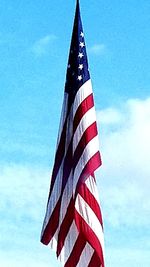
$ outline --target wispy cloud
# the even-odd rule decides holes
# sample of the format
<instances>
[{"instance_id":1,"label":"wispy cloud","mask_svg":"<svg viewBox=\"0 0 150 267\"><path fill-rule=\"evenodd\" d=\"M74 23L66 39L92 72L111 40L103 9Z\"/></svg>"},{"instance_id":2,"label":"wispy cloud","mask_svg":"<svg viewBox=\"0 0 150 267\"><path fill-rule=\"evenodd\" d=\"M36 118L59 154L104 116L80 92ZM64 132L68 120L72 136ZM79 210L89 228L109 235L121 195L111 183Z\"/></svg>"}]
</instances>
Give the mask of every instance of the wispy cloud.
<instances>
[{"instance_id":1,"label":"wispy cloud","mask_svg":"<svg viewBox=\"0 0 150 267\"><path fill-rule=\"evenodd\" d=\"M90 53L98 56L99 54L99 56L105 54L105 53L107 49L105 44L95 44L89 48L89 51Z\"/></svg>"},{"instance_id":2,"label":"wispy cloud","mask_svg":"<svg viewBox=\"0 0 150 267\"><path fill-rule=\"evenodd\" d=\"M32 51L35 55L39 57L45 54L47 53L45 52L47 52L50 45L51 44L52 44L56 41L57 37L55 35L51 34L52 35L47 35L43 37L38 40L33 44Z\"/></svg>"}]
</instances>

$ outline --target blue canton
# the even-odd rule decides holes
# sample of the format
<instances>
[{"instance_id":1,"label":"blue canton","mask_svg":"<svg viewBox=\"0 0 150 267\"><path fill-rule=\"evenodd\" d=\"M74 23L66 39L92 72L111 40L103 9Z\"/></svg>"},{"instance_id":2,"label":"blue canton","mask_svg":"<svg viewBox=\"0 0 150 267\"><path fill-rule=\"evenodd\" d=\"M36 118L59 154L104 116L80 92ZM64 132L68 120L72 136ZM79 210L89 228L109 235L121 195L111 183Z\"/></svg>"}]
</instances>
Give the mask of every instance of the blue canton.
<instances>
[{"instance_id":1,"label":"blue canton","mask_svg":"<svg viewBox=\"0 0 150 267\"><path fill-rule=\"evenodd\" d=\"M83 30L80 13L79 5L77 3L77 7L75 16L75 20L73 30L71 45L70 50L68 65L66 79L65 90L69 95L71 103L73 101L77 91L86 81L90 79L90 74L89 74L87 57L85 43L84 37Z\"/></svg>"}]
</instances>

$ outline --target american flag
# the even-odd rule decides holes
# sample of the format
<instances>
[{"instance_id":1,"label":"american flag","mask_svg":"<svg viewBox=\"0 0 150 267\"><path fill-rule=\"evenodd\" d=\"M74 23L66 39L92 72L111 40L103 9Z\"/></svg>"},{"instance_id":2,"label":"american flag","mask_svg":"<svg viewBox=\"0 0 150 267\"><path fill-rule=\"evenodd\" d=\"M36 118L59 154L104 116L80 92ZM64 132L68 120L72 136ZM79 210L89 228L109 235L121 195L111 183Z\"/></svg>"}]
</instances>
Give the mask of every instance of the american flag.
<instances>
[{"instance_id":1,"label":"american flag","mask_svg":"<svg viewBox=\"0 0 150 267\"><path fill-rule=\"evenodd\" d=\"M41 242L46 245L50 244L52 248L56 251L57 256L65 267L104 267L104 253L103 226L101 213L98 196L97 188L94 173L101 164L101 159L99 151L98 135L96 121L95 112L92 89L87 59L84 36L80 14L79 1L77 2L75 17L70 51L67 71L63 105L59 131L54 165L52 175L49 195L46 212L41 235Z\"/></svg>"}]
</instances>

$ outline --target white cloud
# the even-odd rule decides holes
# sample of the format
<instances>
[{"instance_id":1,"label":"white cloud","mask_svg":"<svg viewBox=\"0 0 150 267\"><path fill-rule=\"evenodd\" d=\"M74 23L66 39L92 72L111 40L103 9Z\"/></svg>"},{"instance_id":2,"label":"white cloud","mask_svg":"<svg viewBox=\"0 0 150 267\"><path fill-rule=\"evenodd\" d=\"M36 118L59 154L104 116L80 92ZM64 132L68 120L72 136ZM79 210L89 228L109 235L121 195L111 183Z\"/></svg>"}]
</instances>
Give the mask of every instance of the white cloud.
<instances>
[{"instance_id":1,"label":"white cloud","mask_svg":"<svg viewBox=\"0 0 150 267\"><path fill-rule=\"evenodd\" d=\"M120 111L115 108L106 108L108 109L101 110L97 112L97 121L103 124L107 124L107 125L119 123L122 121L123 117Z\"/></svg>"},{"instance_id":2,"label":"white cloud","mask_svg":"<svg viewBox=\"0 0 150 267\"><path fill-rule=\"evenodd\" d=\"M109 249L107 254L106 255L106 266L124 267L129 266L135 267L139 266L143 266L147 267L150 265L150 261L149 252L150 251L142 249L138 249L132 248L133 249L125 248L118 248L118 249L113 247Z\"/></svg>"},{"instance_id":3,"label":"white cloud","mask_svg":"<svg viewBox=\"0 0 150 267\"><path fill-rule=\"evenodd\" d=\"M17 164L7 165L3 166L0 166L0 193L1 197L0 206L0 232L1 230L0 239L0 266L4 267L33 266L54 266L56 260L56 256L49 248L45 248L40 242L40 234L45 213L47 199L48 195L50 179L50 171L43 168L31 166L25 166Z\"/></svg>"},{"instance_id":4,"label":"white cloud","mask_svg":"<svg viewBox=\"0 0 150 267\"><path fill-rule=\"evenodd\" d=\"M134 99L129 100L117 109L117 108L106 109L98 112L98 120L103 122L100 125L100 132L101 148L103 161L103 165L99 172L99 176L102 176L100 182L103 189L101 193L104 207L105 219L112 227L118 227L122 225L125 225L129 227L148 227L150 218L150 200L149 195L150 181L149 176L150 178L150 97L144 100Z\"/></svg>"},{"instance_id":5,"label":"white cloud","mask_svg":"<svg viewBox=\"0 0 150 267\"><path fill-rule=\"evenodd\" d=\"M52 254L48 256L48 254L44 253L44 249L45 251L46 249L43 245L43 249L41 244L38 249L39 250L35 250L35 248L33 247L29 250L24 251L18 250L15 251L12 245L11 251L7 250L7 252L4 252L0 251L0 263L1 267L27 267L25 266L34 267L41 267L39 266L45 267L49 266L50 267L56 266L55 262L57 261L55 259ZM27 243L31 241L29 240L27 240ZM30 244L27 246L30 247ZM13 240L12 243L14 243ZM37 244L32 244L35 245Z\"/></svg>"},{"instance_id":6,"label":"white cloud","mask_svg":"<svg viewBox=\"0 0 150 267\"><path fill-rule=\"evenodd\" d=\"M32 52L37 56L39 57L45 54L46 54L47 51L50 45L50 44L55 42L57 38L55 35L51 34L52 35L47 35L43 37L35 42L32 48Z\"/></svg>"},{"instance_id":7,"label":"white cloud","mask_svg":"<svg viewBox=\"0 0 150 267\"><path fill-rule=\"evenodd\" d=\"M43 197L45 201L48 195L49 181L49 176L48 171L38 168L33 168L25 166L17 165L7 165L0 167L1 171L0 176L0 192L1 196L0 211L1 214L5 213L9 217L13 216L17 220L19 221L26 216L31 219L37 221L39 220L39 216L44 213L45 207L43 207L44 210L42 211Z\"/></svg>"},{"instance_id":8,"label":"white cloud","mask_svg":"<svg viewBox=\"0 0 150 267\"><path fill-rule=\"evenodd\" d=\"M106 52L106 48L105 44L95 44L89 48L89 53L96 55L102 55Z\"/></svg>"}]
</instances>

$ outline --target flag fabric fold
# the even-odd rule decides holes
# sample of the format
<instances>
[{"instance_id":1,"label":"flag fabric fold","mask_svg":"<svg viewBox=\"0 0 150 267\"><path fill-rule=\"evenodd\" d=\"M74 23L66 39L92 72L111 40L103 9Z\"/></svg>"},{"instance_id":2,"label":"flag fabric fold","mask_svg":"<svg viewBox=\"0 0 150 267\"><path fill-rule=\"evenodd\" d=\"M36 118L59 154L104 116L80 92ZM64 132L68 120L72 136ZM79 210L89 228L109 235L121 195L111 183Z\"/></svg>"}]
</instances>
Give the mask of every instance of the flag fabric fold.
<instances>
[{"instance_id":1,"label":"flag fabric fold","mask_svg":"<svg viewBox=\"0 0 150 267\"><path fill-rule=\"evenodd\" d=\"M91 81L89 71L84 36L80 14L79 1L77 1L76 10L69 57L67 71L63 105L54 164L51 180L50 190L47 205L46 213L41 234L41 242L46 245L50 244L52 248L56 251L56 255L65 267L104 267L104 249L103 224L98 195L95 177L94 173L101 164L101 159L99 149L98 136L95 112Z\"/></svg>"}]
</instances>

